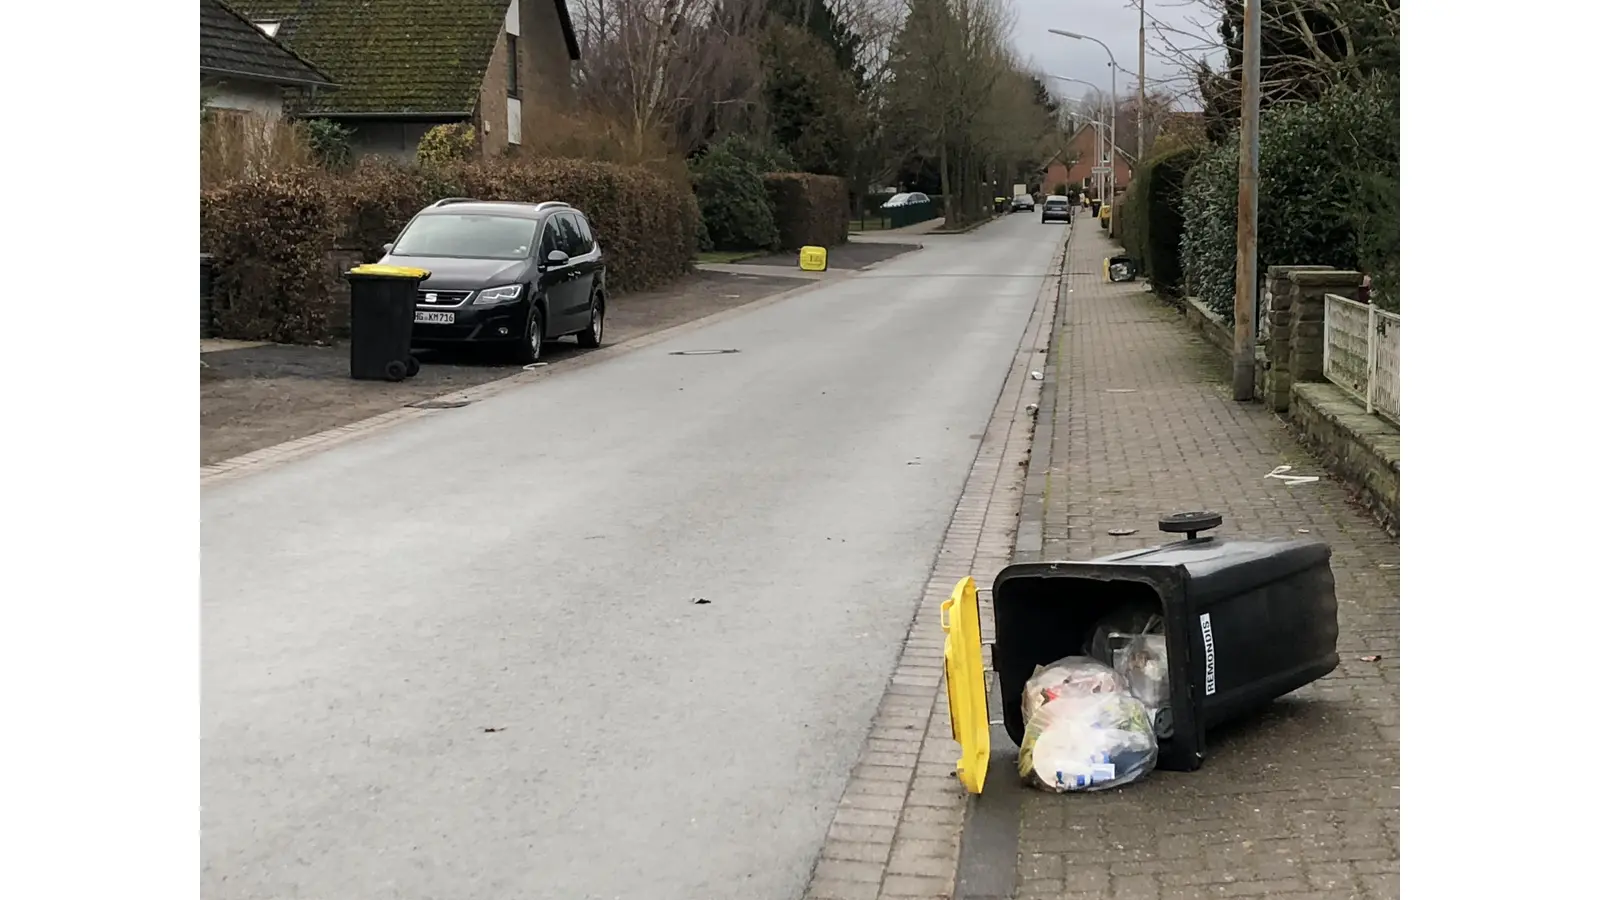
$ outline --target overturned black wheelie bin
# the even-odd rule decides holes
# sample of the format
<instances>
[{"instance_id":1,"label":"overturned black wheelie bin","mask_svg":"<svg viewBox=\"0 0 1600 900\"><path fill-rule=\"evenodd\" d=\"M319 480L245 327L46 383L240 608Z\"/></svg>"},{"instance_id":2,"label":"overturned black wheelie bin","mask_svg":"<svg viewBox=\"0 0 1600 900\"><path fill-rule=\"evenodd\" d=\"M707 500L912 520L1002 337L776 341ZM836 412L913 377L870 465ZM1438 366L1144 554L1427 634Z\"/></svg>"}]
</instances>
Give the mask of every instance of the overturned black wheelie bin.
<instances>
[{"instance_id":1,"label":"overturned black wheelie bin","mask_svg":"<svg viewBox=\"0 0 1600 900\"><path fill-rule=\"evenodd\" d=\"M1277 698L1333 672L1339 663L1337 605L1328 544L1308 539L1266 540L1202 535L1223 522L1216 513L1181 513L1162 518L1161 531L1187 535L1177 542L1088 561L1013 564L1000 572L993 586L994 634L993 665L998 677L1006 731L1020 747L1026 730L1021 707L1024 686L1036 669L1068 656L1091 656L1111 666L1114 643L1125 635L1161 633L1166 644L1170 706L1155 717L1160 769L1187 771L1198 769L1206 756L1206 730L1264 707Z\"/></svg>"}]
</instances>

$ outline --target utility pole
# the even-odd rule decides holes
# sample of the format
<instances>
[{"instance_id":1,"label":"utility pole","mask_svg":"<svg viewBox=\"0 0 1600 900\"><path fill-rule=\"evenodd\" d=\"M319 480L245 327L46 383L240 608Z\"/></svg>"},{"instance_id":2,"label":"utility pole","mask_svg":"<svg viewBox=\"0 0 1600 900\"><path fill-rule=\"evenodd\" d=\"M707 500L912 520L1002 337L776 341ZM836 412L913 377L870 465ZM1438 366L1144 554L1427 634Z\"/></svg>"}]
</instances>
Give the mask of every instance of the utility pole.
<instances>
[{"instance_id":1,"label":"utility pole","mask_svg":"<svg viewBox=\"0 0 1600 900\"><path fill-rule=\"evenodd\" d=\"M1140 16L1138 60L1137 157L1141 162L1145 152L1146 129L1145 124L1146 103L1145 60L1146 54L1145 45L1146 37L1145 0L1139 0L1139 12Z\"/></svg>"},{"instance_id":2,"label":"utility pole","mask_svg":"<svg viewBox=\"0 0 1600 900\"><path fill-rule=\"evenodd\" d=\"M1258 287L1257 255L1260 77L1261 52L1260 35L1260 0L1244 0L1243 19L1243 59L1240 137L1239 187L1234 327L1233 392L1235 401L1254 400L1255 374L1255 333L1256 295Z\"/></svg>"}]
</instances>

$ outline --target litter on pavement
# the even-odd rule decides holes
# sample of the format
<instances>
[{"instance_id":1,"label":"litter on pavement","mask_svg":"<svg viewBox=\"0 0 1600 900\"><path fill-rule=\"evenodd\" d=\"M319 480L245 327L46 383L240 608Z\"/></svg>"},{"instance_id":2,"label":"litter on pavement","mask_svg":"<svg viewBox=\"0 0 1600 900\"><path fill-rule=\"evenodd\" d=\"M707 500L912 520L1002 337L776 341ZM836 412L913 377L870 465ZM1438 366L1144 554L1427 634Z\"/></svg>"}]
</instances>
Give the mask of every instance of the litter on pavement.
<instances>
[{"instance_id":1,"label":"litter on pavement","mask_svg":"<svg viewBox=\"0 0 1600 900\"><path fill-rule=\"evenodd\" d=\"M1292 485L1316 482L1320 480L1319 476L1291 475L1292 465L1280 465L1267 474L1264 478L1281 480L1288 485Z\"/></svg>"}]
</instances>

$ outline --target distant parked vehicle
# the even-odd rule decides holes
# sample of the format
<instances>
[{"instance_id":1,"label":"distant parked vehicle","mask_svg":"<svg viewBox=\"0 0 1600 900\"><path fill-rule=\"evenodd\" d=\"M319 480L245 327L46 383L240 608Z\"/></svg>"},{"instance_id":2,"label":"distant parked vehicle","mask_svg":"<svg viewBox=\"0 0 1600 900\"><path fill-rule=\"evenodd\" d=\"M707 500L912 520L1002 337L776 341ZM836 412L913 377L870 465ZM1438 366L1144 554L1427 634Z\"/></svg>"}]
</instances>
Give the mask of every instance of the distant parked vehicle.
<instances>
[{"instance_id":1,"label":"distant parked vehicle","mask_svg":"<svg viewBox=\"0 0 1600 900\"><path fill-rule=\"evenodd\" d=\"M606 260L585 214L563 202L521 203L452 198L436 202L416 214L393 243L387 246L381 263L427 269L432 275L421 283L417 297L412 345L423 349L465 344L511 347L519 363L539 362L546 341L575 334L581 347L595 348L603 343L606 294Z\"/></svg>"},{"instance_id":2,"label":"distant parked vehicle","mask_svg":"<svg viewBox=\"0 0 1600 900\"><path fill-rule=\"evenodd\" d=\"M1071 203L1067 197L1059 195L1051 195L1045 199L1040 213L1041 217L1041 223L1056 221L1071 222L1073 211Z\"/></svg>"},{"instance_id":3,"label":"distant parked vehicle","mask_svg":"<svg viewBox=\"0 0 1600 900\"><path fill-rule=\"evenodd\" d=\"M1035 201L1032 195L1022 194L1016 196L1012 199L1010 208L1012 212L1023 211L1033 212L1036 208Z\"/></svg>"},{"instance_id":4,"label":"distant parked vehicle","mask_svg":"<svg viewBox=\"0 0 1600 900\"><path fill-rule=\"evenodd\" d=\"M897 193L883 204L881 208L891 208L931 202L929 197L925 193L917 192Z\"/></svg>"}]
</instances>

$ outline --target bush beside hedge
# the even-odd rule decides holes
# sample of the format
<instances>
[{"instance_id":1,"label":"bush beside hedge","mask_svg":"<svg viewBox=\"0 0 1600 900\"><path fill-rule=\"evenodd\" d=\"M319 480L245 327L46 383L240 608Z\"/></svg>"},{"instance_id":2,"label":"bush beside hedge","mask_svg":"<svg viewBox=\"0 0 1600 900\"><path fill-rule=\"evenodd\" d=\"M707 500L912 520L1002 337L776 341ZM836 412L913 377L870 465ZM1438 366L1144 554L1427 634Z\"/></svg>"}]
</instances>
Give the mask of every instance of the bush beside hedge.
<instances>
[{"instance_id":1,"label":"bush beside hedge","mask_svg":"<svg viewBox=\"0 0 1600 900\"><path fill-rule=\"evenodd\" d=\"M376 260L418 209L447 196L526 201L563 200L587 214L608 261L608 283L615 292L655 288L693 270L699 215L688 187L643 169L590 161L550 159L527 162L504 160L423 167L368 160L338 178L316 170L293 171L241 181L201 193L202 251L214 254L219 334L229 338L299 343L330 340L334 313L348 298L340 275L329 262L336 247L356 248L366 260Z\"/></svg>"},{"instance_id":2,"label":"bush beside hedge","mask_svg":"<svg viewBox=\"0 0 1600 900\"><path fill-rule=\"evenodd\" d=\"M238 181L201 193L202 251L214 255L213 292L217 335L228 338L291 343L313 343L329 339L336 305L344 299L337 274L330 270L328 255L339 233L339 222L326 179L317 170L284 171Z\"/></svg>"},{"instance_id":3,"label":"bush beside hedge","mask_svg":"<svg viewBox=\"0 0 1600 900\"><path fill-rule=\"evenodd\" d=\"M843 178L803 173L769 173L762 179L773 210L781 249L791 250L810 245L827 247L846 242L849 234L850 208L848 184Z\"/></svg>"},{"instance_id":4,"label":"bush beside hedge","mask_svg":"<svg viewBox=\"0 0 1600 900\"><path fill-rule=\"evenodd\" d=\"M730 138L713 145L692 163L691 173L693 188L705 226L701 250L775 250L779 239L772 206L763 183L764 168L757 163L770 160L753 159L746 140Z\"/></svg>"},{"instance_id":5,"label":"bush beside hedge","mask_svg":"<svg viewBox=\"0 0 1600 900\"><path fill-rule=\"evenodd\" d=\"M1372 214L1363 186L1392 171L1398 184L1398 97L1388 84L1378 83L1362 89L1336 88L1314 103L1278 106L1263 116L1260 137L1260 185L1258 217L1258 269L1274 265L1327 265L1339 268L1382 268L1398 265L1398 229L1393 230L1394 241L1381 240L1389 219ZM1193 294L1231 322L1236 251L1239 145L1237 131L1228 140L1203 154L1186 176L1183 203L1183 267Z\"/></svg>"},{"instance_id":6,"label":"bush beside hedge","mask_svg":"<svg viewBox=\"0 0 1600 900\"><path fill-rule=\"evenodd\" d=\"M1181 147L1154 155L1141 162L1136 169L1123 206L1119 211L1124 245L1129 255L1135 259L1141 272L1148 276L1154 290L1172 295L1182 290L1184 274L1182 252L1184 183L1187 173L1204 152L1202 147Z\"/></svg>"}]
</instances>

